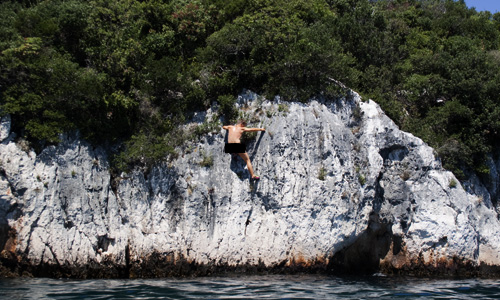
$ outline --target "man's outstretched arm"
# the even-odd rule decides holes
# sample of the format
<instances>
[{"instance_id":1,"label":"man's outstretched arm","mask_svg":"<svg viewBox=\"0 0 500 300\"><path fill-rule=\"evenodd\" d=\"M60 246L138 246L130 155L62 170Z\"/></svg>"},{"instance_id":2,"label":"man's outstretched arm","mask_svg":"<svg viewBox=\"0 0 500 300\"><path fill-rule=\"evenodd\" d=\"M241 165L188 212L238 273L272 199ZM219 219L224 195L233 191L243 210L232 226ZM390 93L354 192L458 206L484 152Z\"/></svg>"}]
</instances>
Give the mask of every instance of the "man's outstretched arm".
<instances>
[{"instance_id":1,"label":"man's outstretched arm","mask_svg":"<svg viewBox=\"0 0 500 300\"><path fill-rule=\"evenodd\" d=\"M246 128L242 131L247 132L252 132L261 131L265 131L265 129L263 128Z\"/></svg>"}]
</instances>

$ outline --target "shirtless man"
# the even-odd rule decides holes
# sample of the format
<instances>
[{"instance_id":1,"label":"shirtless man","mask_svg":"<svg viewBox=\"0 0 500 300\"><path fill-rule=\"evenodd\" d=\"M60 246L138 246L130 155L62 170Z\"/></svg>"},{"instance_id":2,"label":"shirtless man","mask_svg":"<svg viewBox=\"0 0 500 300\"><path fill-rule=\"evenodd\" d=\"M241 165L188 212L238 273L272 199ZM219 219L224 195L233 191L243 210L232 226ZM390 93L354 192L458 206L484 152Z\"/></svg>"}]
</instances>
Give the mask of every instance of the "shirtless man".
<instances>
[{"instance_id":1,"label":"shirtless man","mask_svg":"<svg viewBox=\"0 0 500 300\"><path fill-rule=\"evenodd\" d=\"M228 143L225 144L225 153L237 153L246 163L252 179L257 180L261 178L255 175L253 169L249 156L246 152L246 144L241 143L240 139L243 133L246 132L265 131L265 128L246 128L246 121L240 121L238 124L234 125L223 126L223 129L228 130Z\"/></svg>"}]
</instances>

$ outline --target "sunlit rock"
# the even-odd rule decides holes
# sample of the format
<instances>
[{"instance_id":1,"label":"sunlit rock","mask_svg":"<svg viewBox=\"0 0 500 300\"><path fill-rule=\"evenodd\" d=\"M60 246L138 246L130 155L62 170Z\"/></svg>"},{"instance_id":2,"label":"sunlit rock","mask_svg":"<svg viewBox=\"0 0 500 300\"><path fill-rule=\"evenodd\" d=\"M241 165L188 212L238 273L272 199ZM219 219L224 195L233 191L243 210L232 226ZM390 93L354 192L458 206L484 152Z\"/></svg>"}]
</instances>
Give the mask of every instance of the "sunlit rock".
<instances>
[{"instance_id":1,"label":"sunlit rock","mask_svg":"<svg viewBox=\"0 0 500 300\"><path fill-rule=\"evenodd\" d=\"M329 273L356 272L436 273L477 275L500 266L500 224L494 205L480 197L470 188L466 191L452 173L444 170L430 147L414 136L399 130L374 101L362 102L356 92L336 101L311 100L308 104L265 100L248 91L241 95L238 104L253 127L265 127L266 131L250 138L247 149L261 181L251 181L244 161L223 152L225 132L221 127L185 143L178 151L178 157L156 165L146 173L136 170L111 179L108 158L103 149L93 147L77 138L65 137L59 145L46 148L39 154L24 151L12 140L0 144L0 241L2 270L21 274L24 270L34 275L85 277L151 277L210 274L223 271L246 272L275 272L318 271ZM215 105L211 110L197 114L184 130L191 130L212 118L216 111ZM2 141L9 135L10 122L2 120L2 129ZM489 193L477 182L473 189Z\"/></svg>"}]
</instances>

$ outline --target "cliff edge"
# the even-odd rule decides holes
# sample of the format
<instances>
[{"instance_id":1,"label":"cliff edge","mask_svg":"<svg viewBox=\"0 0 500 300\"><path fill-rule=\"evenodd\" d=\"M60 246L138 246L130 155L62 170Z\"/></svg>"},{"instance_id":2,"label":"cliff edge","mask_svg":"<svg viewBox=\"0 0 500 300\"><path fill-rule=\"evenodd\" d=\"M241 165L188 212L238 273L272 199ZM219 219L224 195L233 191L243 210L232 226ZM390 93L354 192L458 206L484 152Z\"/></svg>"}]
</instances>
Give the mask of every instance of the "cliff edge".
<instances>
[{"instance_id":1,"label":"cliff edge","mask_svg":"<svg viewBox=\"0 0 500 300\"><path fill-rule=\"evenodd\" d=\"M0 132L0 272L5 276L31 275L84 278L93 277L151 277L201 275L225 272L299 272L346 273L375 272L432 275L498 276L500 263L500 224L498 212L486 189L477 183L466 191L452 173L443 169L432 149L418 138L400 130L373 101L363 102L356 93L334 101L312 100L308 103L269 101L247 91L239 97L239 108L255 126L265 127L267 131L250 137L247 149L261 181L251 181L244 162L223 152L225 133L220 127L177 149L178 157L156 165L146 173L137 170L112 179L106 152L79 139L65 136L59 145L47 147L38 155L15 142L15 134L10 132L9 116L2 117ZM216 112L209 110L197 114L184 130L190 130L211 119Z\"/></svg>"}]
</instances>

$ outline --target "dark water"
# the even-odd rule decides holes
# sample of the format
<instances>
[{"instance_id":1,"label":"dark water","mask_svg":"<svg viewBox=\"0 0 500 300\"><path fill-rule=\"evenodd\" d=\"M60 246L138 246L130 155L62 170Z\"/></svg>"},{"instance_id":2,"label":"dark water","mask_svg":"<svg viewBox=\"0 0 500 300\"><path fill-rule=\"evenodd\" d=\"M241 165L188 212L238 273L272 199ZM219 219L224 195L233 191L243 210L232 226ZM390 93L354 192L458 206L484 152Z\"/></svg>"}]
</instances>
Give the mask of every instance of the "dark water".
<instances>
[{"instance_id":1,"label":"dark water","mask_svg":"<svg viewBox=\"0 0 500 300\"><path fill-rule=\"evenodd\" d=\"M411 278L397 278L377 276L368 277L346 278L307 275L309 276L260 276L238 277L217 277L186 279L82 280L48 279L44 278L34 279L0 279L0 299L6 299L500 299L500 280L473 279L457 280L450 280Z\"/></svg>"}]
</instances>

